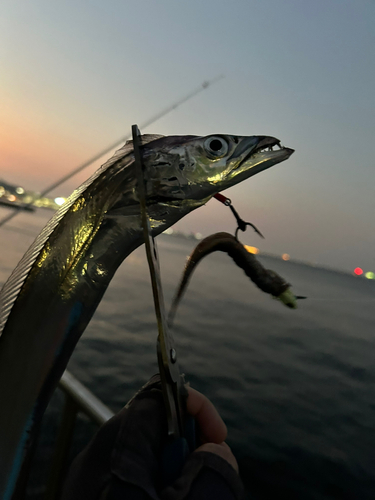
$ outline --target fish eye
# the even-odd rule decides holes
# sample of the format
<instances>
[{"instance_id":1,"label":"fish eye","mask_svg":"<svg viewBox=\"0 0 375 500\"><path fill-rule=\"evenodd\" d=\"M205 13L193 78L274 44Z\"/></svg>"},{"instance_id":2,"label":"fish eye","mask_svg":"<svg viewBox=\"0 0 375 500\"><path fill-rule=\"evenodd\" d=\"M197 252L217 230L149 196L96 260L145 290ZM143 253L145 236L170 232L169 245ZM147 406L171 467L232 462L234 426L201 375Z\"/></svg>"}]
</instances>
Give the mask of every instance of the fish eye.
<instances>
[{"instance_id":1,"label":"fish eye","mask_svg":"<svg viewBox=\"0 0 375 500\"><path fill-rule=\"evenodd\" d=\"M218 158L223 156L227 153L229 148L227 143L223 138L215 136L211 136L211 137L207 139L204 143L204 147L207 152L211 157Z\"/></svg>"}]
</instances>

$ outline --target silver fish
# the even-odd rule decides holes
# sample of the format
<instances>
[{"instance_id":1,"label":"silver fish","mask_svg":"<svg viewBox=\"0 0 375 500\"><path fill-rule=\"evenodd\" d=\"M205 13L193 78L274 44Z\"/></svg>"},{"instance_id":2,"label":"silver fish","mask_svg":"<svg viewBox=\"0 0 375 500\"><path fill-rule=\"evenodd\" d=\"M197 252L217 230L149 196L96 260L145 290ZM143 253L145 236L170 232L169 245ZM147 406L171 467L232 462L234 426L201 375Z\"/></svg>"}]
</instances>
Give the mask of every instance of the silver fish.
<instances>
[{"instance_id":1,"label":"silver fish","mask_svg":"<svg viewBox=\"0 0 375 500\"><path fill-rule=\"evenodd\" d=\"M21 467L48 402L66 366L78 340L89 322L116 270L124 259L143 242L143 238L136 184L136 176L132 143L128 142L89 179L76 190L46 226L19 263L0 293L0 498L8 500L12 496ZM286 159L293 153L292 149L281 147L277 139L264 136L241 137L228 135L194 136L164 136L142 135L142 151L146 183L147 203L153 236L158 235L190 212L206 203L214 194L235 184Z\"/></svg>"}]
</instances>

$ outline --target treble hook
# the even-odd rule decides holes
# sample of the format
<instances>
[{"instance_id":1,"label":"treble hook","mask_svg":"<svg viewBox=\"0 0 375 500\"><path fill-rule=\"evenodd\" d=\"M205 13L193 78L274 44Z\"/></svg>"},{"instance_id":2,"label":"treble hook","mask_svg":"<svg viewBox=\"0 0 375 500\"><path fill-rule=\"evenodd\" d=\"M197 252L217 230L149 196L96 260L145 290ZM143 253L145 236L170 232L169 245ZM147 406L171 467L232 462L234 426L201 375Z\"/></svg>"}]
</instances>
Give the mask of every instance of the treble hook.
<instances>
[{"instance_id":1,"label":"treble hook","mask_svg":"<svg viewBox=\"0 0 375 500\"><path fill-rule=\"evenodd\" d=\"M249 222L244 221L239 215L238 213L233 206L232 203L231 199L230 199L219 193L218 193L213 197L215 198L226 206L228 206L231 210L237 222L237 227L235 233L235 237L238 241L238 231L240 230L244 232L245 231L247 226L251 226L258 235L264 239L263 235L257 227L253 224Z\"/></svg>"}]
</instances>

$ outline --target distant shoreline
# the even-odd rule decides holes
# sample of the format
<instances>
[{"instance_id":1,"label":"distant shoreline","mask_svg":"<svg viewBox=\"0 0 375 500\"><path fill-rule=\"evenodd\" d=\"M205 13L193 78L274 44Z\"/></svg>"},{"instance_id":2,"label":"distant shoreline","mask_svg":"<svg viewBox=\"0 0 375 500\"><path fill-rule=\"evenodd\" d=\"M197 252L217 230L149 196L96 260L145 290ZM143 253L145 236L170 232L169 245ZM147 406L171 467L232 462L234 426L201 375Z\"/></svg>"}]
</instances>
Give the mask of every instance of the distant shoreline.
<instances>
[{"instance_id":1,"label":"distant shoreline","mask_svg":"<svg viewBox=\"0 0 375 500\"><path fill-rule=\"evenodd\" d=\"M371 279L366 278L364 274L357 276L352 272L337 268L322 264L315 263L298 259L292 258L287 259L289 260L284 260L280 254L277 254L266 252L259 250L258 257L264 257L276 259L276 260L289 263L295 265L303 265L309 267L331 272L340 274L349 275L357 279L364 279L367 281L375 281ZM163 232L162 235L166 237L173 237L192 241L196 241L197 243L205 237L200 233L187 233L169 228L168 230Z\"/></svg>"}]
</instances>

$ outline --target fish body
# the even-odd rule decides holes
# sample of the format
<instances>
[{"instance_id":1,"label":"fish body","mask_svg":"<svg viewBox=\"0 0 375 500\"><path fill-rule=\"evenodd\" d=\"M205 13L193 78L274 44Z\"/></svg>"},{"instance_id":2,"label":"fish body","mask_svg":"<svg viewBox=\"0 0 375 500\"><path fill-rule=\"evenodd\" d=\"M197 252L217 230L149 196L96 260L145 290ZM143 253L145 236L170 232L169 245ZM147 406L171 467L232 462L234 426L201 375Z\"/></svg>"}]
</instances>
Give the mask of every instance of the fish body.
<instances>
[{"instance_id":1,"label":"fish body","mask_svg":"<svg viewBox=\"0 0 375 500\"><path fill-rule=\"evenodd\" d=\"M21 260L0 293L0 498L7 500L12 497L22 464L32 443L38 423L81 335L88 324L115 272L124 259L143 242L143 236L137 190L133 148L130 141L72 194L43 230ZM144 168L147 208L153 236L156 236L193 210L204 204L215 194L289 157L294 151L288 148L272 149L280 143L277 139L264 136L243 137L226 135L204 136L142 136L142 159Z\"/></svg>"}]
</instances>

